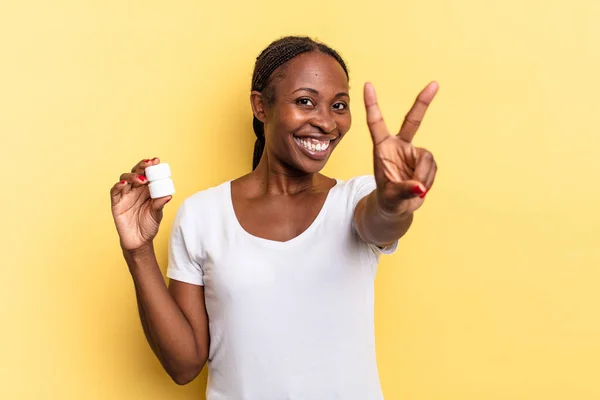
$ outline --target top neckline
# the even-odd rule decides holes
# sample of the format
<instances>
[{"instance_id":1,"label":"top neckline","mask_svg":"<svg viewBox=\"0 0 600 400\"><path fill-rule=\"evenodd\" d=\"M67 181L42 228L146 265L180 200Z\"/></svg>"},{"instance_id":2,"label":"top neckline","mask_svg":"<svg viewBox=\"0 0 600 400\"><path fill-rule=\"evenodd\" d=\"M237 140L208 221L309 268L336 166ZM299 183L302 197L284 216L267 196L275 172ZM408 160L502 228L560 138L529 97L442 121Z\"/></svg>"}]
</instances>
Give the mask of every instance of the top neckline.
<instances>
[{"instance_id":1,"label":"top neckline","mask_svg":"<svg viewBox=\"0 0 600 400\"><path fill-rule=\"evenodd\" d=\"M280 248L293 246L299 244L314 231L325 217L330 203L333 196L332 193L339 185L342 181L335 179L336 183L328 192L325 200L318 214L309 226L302 232L298 235L286 241L279 241L268 239L253 235L243 228L235 212L233 202L231 186L232 180L227 181L223 185L224 194L227 205L227 211L231 220L231 222L239 233L250 240L258 244L273 248Z\"/></svg>"}]
</instances>

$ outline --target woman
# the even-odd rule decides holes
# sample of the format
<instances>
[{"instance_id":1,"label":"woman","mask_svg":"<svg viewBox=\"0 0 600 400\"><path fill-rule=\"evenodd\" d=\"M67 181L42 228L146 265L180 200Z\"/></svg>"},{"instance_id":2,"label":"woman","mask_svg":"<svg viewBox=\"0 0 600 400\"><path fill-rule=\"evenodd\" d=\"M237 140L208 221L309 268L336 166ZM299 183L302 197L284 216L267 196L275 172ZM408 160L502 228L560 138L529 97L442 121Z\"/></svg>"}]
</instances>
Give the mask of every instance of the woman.
<instances>
[{"instance_id":1,"label":"woman","mask_svg":"<svg viewBox=\"0 0 600 400\"><path fill-rule=\"evenodd\" d=\"M208 400L250 399L254 400L311 399L373 400L382 398L376 363L373 318L374 278L380 253L393 253L433 183L437 168L431 153L410 143L438 86L433 82L421 92L397 136L390 135L380 112L373 87L366 83L364 94L368 125L374 143L374 176L357 177L343 182L318 173L351 125L348 71L342 58L333 49L304 37L287 37L273 42L257 57L250 96L256 136L253 171L237 179L200 192L185 200L178 212L172 230L169 249L168 288L165 284L152 245L159 228L163 208L170 198L150 200L143 169L160 162L157 158L141 161L111 189L112 209L122 248L135 285L141 319L148 342L170 376L180 385L193 381L208 360L209 367Z\"/></svg>"}]
</instances>

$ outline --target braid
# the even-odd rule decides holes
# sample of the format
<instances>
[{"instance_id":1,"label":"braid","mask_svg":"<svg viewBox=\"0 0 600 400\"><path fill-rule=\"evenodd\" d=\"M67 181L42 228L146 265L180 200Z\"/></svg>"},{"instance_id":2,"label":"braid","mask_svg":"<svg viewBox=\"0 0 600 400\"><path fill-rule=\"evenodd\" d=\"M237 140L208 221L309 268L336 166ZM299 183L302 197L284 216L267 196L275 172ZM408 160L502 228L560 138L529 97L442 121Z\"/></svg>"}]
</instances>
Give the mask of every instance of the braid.
<instances>
[{"instance_id":1,"label":"braid","mask_svg":"<svg viewBox=\"0 0 600 400\"><path fill-rule=\"evenodd\" d=\"M334 50L324 44L315 41L307 37L291 36L287 36L273 42L259 54L256 60L252 81L252 85L251 90L261 92L267 104L270 105L274 103L274 79L283 77L285 66L283 65L290 60L303 53L314 51L318 51L332 56L342 67L348 77L347 68L341 56ZM253 128L257 138L254 146L253 165L253 170L256 168L262 156L265 145L265 141L264 124L254 116L253 123Z\"/></svg>"}]
</instances>

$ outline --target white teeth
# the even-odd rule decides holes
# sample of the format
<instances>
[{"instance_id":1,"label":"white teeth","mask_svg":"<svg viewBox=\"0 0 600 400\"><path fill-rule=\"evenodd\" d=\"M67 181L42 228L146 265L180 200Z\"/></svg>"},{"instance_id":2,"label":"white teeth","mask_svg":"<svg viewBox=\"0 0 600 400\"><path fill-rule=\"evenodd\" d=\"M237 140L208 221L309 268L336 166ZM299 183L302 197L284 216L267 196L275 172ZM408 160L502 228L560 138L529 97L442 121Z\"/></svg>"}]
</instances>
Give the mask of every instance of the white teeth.
<instances>
[{"instance_id":1,"label":"white teeth","mask_svg":"<svg viewBox=\"0 0 600 400\"><path fill-rule=\"evenodd\" d=\"M304 139L296 138L296 141L304 147L309 150L314 151L323 151L327 150L331 142L327 141L321 141L314 139Z\"/></svg>"}]
</instances>

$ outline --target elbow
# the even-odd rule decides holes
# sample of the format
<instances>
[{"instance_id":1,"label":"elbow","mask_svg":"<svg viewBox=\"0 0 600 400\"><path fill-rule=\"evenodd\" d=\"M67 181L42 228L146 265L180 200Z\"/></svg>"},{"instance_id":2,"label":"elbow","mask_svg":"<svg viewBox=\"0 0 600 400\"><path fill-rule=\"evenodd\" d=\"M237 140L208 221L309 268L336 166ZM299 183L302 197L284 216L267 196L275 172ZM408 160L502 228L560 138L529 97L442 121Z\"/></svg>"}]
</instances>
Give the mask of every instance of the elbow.
<instances>
[{"instance_id":1,"label":"elbow","mask_svg":"<svg viewBox=\"0 0 600 400\"><path fill-rule=\"evenodd\" d=\"M193 381L201 372L207 360L204 359L189 365L183 368L172 369L166 370L171 378L176 384L181 386L186 385Z\"/></svg>"},{"instance_id":2,"label":"elbow","mask_svg":"<svg viewBox=\"0 0 600 400\"><path fill-rule=\"evenodd\" d=\"M186 374L182 373L177 373L179 374L170 374L171 379L178 385L182 386L186 385L194 380L198 373L194 374L190 374L190 373Z\"/></svg>"},{"instance_id":3,"label":"elbow","mask_svg":"<svg viewBox=\"0 0 600 400\"><path fill-rule=\"evenodd\" d=\"M189 370L173 372L169 372L169 375L176 384L181 386L186 385L194 380L200 373L201 369L189 369Z\"/></svg>"}]
</instances>

